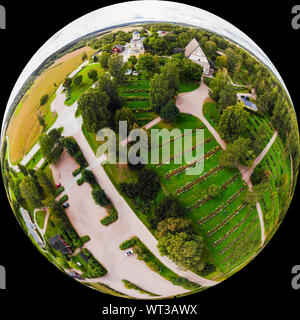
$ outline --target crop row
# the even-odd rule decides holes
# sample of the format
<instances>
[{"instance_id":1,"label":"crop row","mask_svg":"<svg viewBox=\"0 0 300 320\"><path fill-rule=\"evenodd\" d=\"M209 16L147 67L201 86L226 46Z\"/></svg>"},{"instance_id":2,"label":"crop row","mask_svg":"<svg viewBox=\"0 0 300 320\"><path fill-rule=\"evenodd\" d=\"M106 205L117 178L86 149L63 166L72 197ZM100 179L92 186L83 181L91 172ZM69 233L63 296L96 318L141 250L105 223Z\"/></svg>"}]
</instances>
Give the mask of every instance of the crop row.
<instances>
[{"instance_id":1,"label":"crop row","mask_svg":"<svg viewBox=\"0 0 300 320\"><path fill-rule=\"evenodd\" d=\"M205 160L217 153L221 148L218 144L213 150L211 150L199 158L193 161L192 162L178 168L177 168L171 172L170 172L164 176L166 177L164 178L168 178L174 175L180 174L181 173L186 169L195 165L200 161Z\"/></svg>"},{"instance_id":2,"label":"crop row","mask_svg":"<svg viewBox=\"0 0 300 320\"><path fill-rule=\"evenodd\" d=\"M223 166L221 165L217 165L217 166L213 168L209 171L205 173L205 174L199 177L188 183L182 187L177 189L176 192L177 195L187 191L191 189L193 186L206 180L210 175L215 174L222 169L223 169Z\"/></svg>"},{"instance_id":3,"label":"crop row","mask_svg":"<svg viewBox=\"0 0 300 320\"><path fill-rule=\"evenodd\" d=\"M168 162L179 156L180 156L190 151L192 151L199 147L200 146L211 141L212 139L212 137L209 138L205 140L205 141L195 145L191 148L187 150L183 150L185 151L179 153L175 155L174 155L168 159L164 160L164 161L157 165L157 167L159 167L167 162Z\"/></svg>"},{"instance_id":4,"label":"crop row","mask_svg":"<svg viewBox=\"0 0 300 320\"><path fill-rule=\"evenodd\" d=\"M209 200L213 198L212 196L208 194L207 196L200 200L199 200L191 206L188 208L191 210L195 209L199 207L209 201ZM228 180L221 186L221 190L222 190L226 189L229 185L235 181L236 181L239 176L240 175L236 174L233 176Z\"/></svg>"},{"instance_id":5,"label":"crop row","mask_svg":"<svg viewBox=\"0 0 300 320\"><path fill-rule=\"evenodd\" d=\"M215 247L226 239L233 233L246 221L248 217L252 214L253 210L250 210L246 216L238 223L229 231L221 238L220 238L213 243L212 246L213 247ZM237 211L241 211L245 206L245 204L242 204Z\"/></svg>"},{"instance_id":6,"label":"crop row","mask_svg":"<svg viewBox=\"0 0 300 320\"><path fill-rule=\"evenodd\" d=\"M230 261L229 261L237 252L238 249L245 243L250 240L257 230L259 226L257 225L254 229L249 235L249 236L245 238L243 242L238 245L230 255L225 258L222 262L223 263L228 262L226 263L227 264L223 266L226 267L232 264L241 258L241 255L239 258L233 259Z\"/></svg>"},{"instance_id":7,"label":"crop row","mask_svg":"<svg viewBox=\"0 0 300 320\"><path fill-rule=\"evenodd\" d=\"M222 210L224 209L232 203L241 193L244 189L244 187L241 187L230 199L225 202L225 204L223 203L216 209L212 212L206 216L200 219L198 223L201 225L203 224L214 217L215 216Z\"/></svg>"},{"instance_id":8,"label":"crop row","mask_svg":"<svg viewBox=\"0 0 300 320\"><path fill-rule=\"evenodd\" d=\"M247 205L244 203L240 205L237 210L236 210L224 220L214 228L207 233L208 238L209 237L211 236L219 230L224 226L233 218Z\"/></svg>"},{"instance_id":9,"label":"crop row","mask_svg":"<svg viewBox=\"0 0 300 320\"><path fill-rule=\"evenodd\" d=\"M218 254L221 255L224 253L238 242L243 236L251 227L255 222L257 220L257 216L256 214L254 218L251 222L238 237L233 240L235 241L233 241L227 246L221 250Z\"/></svg>"}]
</instances>

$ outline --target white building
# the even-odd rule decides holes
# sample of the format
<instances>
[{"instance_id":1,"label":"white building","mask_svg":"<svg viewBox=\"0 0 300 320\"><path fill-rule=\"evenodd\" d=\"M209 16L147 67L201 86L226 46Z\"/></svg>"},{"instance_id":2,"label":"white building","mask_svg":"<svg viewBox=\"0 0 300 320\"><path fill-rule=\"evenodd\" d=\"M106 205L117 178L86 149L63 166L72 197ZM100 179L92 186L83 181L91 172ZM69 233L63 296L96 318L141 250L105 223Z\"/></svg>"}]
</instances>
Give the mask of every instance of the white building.
<instances>
[{"instance_id":1,"label":"white building","mask_svg":"<svg viewBox=\"0 0 300 320\"><path fill-rule=\"evenodd\" d=\"M130 44L131 54L133 55L137 55L143 53L144 53L143 39L145 38L140 38L140 33L138 31L134 31L132 35L132 40L131 38Z\"/></svg>"},{"instance_id":2,"label":"white building","mask_svg":"<svg viewBox=\"0 0 300 320\"><path fill-rule=\"evenodd\" d=\"M203 68L203 73L204 75L208 75L210 71L210 65L207 58L205 54L201 48L200 45L196 39L194 37L194 39L190 41L190 43L186 46L185 51L185 57L191 60L196 63L201 65Z\"/></svg>"}]
</instances>

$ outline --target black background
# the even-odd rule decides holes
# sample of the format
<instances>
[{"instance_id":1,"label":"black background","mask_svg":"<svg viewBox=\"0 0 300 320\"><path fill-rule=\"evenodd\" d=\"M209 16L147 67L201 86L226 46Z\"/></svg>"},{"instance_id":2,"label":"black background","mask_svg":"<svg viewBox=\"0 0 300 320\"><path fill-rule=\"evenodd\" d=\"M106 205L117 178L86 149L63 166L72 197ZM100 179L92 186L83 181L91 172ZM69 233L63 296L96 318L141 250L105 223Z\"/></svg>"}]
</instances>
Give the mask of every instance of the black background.
<instances>
[{"instance_id":1,"label":"black background","mask_svg":"<svg viewBox=\"0 0 300 320\"><path fill-rule=\"evenodd\" d=\"M79 320L81 315L90 319L126 319L122 317L106 317L101 315L102 306L111 303L115 305L141 307L149 302L127 300L105 295L90 289L70 279L49 263L34 247L19 226L12 213L1 182L0 229L0 265L4 265L7 271L7 290L0 290L0 318L9 318L3 315L6 308L10 317L18 317L36 319L49 317L59 319L67 317ZM298 186L291 206L283 223L267 247L249 265L232 277L221 284L200 293L183 298L152 302L152 304L198 304L198 318L209 316L213 319L218 316L225 318L240 319L250 315L260 318L264 316L272 317L283 311L287 318L297 314L297 302L299 302L300 292L292 289L291 284L292 275L291 270L293 266L300 263L298 226L300 219L297 207L297 198L300 194ZM35 2L31 1L16 2L0 0L0 4L6 7L7 15L7 30L0 30L0 112L2 117L11 91L19 75L32 56L52 35L69 23L83 15L106 5L117 3L113 1L86 1L82 2L57 0ZM277 68L290 92L296 111L300 101L300 97L298 76L300 72L299 49L300 30L293 30L291 26L291 8L298 3L286 1L263 6L263 1L228 1L219 2L214 1L182 2L198 6L223 18L243 31L259 45Z\"/></svg>"}]
</instances>

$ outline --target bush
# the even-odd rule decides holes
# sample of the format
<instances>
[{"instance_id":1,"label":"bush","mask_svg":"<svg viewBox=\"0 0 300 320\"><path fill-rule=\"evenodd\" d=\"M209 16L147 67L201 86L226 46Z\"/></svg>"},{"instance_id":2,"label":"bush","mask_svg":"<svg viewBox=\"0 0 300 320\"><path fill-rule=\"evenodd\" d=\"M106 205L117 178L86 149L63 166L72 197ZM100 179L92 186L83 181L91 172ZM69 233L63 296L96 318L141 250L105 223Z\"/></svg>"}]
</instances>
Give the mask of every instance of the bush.
<instances>
[{"instance_id":1,"label":"bush","mask_svg":"<svg viewBox=\"0 0 300 320\"><path fill-rule=\"evenodd\" d=\"M77 169L72 172L72 174L74 177L78 175L80 172L81 174L82 169L80 168Z\"/></svg>"},{"instance_id":2,"label":"bush","mask_svg":"<svg viewBox=\"0 0 300 320\"><path fill-rule=\"evenodd\" d=\"M74 138L69 137L65 137L67 138L64 138L63 142L66 149L67 153L73 157L80 151L80 149L77 143Z\"/></svg>"},{"instance_id":3,"label":"bush","mask_svg":"<svg viewBox=\"0 0 300 320\"><path fill-rule=\"evenodd\" d=\"M162 107L160 115L162 119L169 123L174 122L179 114L179 110L177 106L175 105L173 101L170 101L166 106Z\"/></svg>"},{"instance_id":4,"label":"bush","mask_svg":"<svg viewBox=\"0 0 300 320\"><path fill-rule=\"evenodd\" d=\"M94 185L96 184L96 181L94 176L92 172L93 171L87 170L83 170L82 172L82 176L85 182L86 182L93 186Z\"/></svg>"},{"instance_id":5,"label":"bush","mask_svg":"<svg viewBox=\"0 0 300 320\"><path fill-rule=\"evenodd\" d=\"M60 188L59 186L59 188L55 190L55 198L62 193L65 189L62 185Z\"/></svg>"},{"instance_id":6,"label":"bush","mask_svg":"<svg viewBox=\"0 0 300 320\"><path fill-rule=\"evenodd\" d=\"M166 278L174 284L174 285L181 286L187 290L195 290L201 288L201 286L193 282L192 282L185 278L179 277L174 278L170 277Z\"/></svg>"},{"instance_id":7,"label":"bush","mask_svg":"<svg viewBox=\"0 0 300 320\"><path fill-rule=\"evenodd\" d=\"M58 203L61 204L62 204L68 200L68 195L65 194L62 198L59 199Z\"/></svg>"},{"instance_id":8,"label":"bush","mask_svg":"<svg viewBox=\"0 0 300 320\"><path fill-rule=\"evenodd\" d=\"M77 180L77 183L79 186L83 184L85 181L83 177L81 177L81 178Z\"/></svg>"},{"instance_id":9,"label":"bush","mask_svg":"<svg viewBox=\"0 0 300 320\"><path fill-rule=\"evenodd\" d=\"M96 204L102 207L103 207L109 204L110 202L103 189L98 185L97 186L93 188L92 193L93 198Z\"/></svg>"},{"instance_id":10,"label":"bush","mask_svg":"<svg viewBox=\"0 0 300 320\"><path fill-rule=\"evenodd\" d=\"M102 225L107 226L114 222L118 219L118 214L117 210L113 207L108 209L108 216L107 216L100 221Z\"/></svg>"},{"instance_id":11,"label":"bush","mask_svg":"<svg viewBox=\"0 0 300 320\"><path fill-rule=\"evenodd\" d=\"M74 158L75 160L80 166L82 168L86 167L88 164L84 156L81 151L79 151L75 154Z\"/></svg>"},{"instance_id":12,"label":"bush","mask_svg":"<svg viewBox=\"0 0 300 320\"><path fill-rule=\"evenodd\" d=\"M125 250L130 248L134 246L135 245L136 245L137 240L134 236L134 238L132 238L123 242L119 247L121 250Z\"/></svg>"},{"instance_id":13,"label":"bush","mask_svg":"<svg viewBox=\"0 0 300 320\"><path fill-rule=\"evenodd\" d=\"M46 104L47 103L49 99L49 96L50 95L47 94L43 95L40 99L40 106L42 106Z\"/></svg>"},{"instance_id":14,"label":"bush","mask_svg":"<svg viewBox=\"0 0 300 320\"><path fill-rule=\"evenodd\" d=\"M86 242L90 241L90 237L88 236L84 236L80 238L82 239L81 240L82 244L86 243Z\"/></svg>"}]
</instances>

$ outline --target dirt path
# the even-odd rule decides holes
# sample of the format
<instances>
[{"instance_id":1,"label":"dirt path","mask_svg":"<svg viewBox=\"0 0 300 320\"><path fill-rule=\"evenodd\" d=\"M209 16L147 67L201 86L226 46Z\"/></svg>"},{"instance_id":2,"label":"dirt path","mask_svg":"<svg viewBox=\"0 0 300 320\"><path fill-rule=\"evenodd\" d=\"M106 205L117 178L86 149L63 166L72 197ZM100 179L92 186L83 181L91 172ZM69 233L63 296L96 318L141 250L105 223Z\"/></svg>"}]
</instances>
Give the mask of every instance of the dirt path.
<instances>
[{"instance_id":1,"label":"dirt path","mask_svg":"<svg viewBox=\"0 0 300 320\"><path fill-rule=\"evenodd\" d=\"M154 126L160 122L162 121L161 117L158 117L156 118L144 126L145 129L147 130Z\"/></svg>"}]
</instances>

